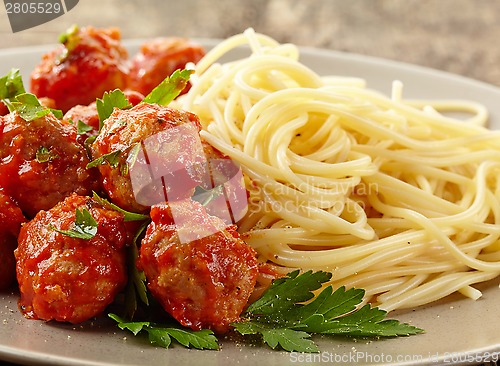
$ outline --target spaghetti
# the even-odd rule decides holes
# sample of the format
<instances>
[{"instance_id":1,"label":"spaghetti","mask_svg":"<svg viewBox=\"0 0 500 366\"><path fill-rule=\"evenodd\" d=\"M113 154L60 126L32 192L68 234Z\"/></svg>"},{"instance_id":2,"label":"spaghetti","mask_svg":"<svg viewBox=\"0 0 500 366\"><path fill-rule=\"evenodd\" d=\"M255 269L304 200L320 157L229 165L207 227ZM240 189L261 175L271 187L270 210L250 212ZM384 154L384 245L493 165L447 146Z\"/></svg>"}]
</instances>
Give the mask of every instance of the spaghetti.
<instances>
[{"instance_id":1,"label":"spaghetti","mask_svg":"<svg viewBox=\"0 0 500 366\"><path fill-rule=\"evenodd\" d=\"M257 250L260 260L276 264L284 273L296 268L332 271L332 286L360 287L366 289L366 299L386 310L419 306L457 292L474 299L482 294L471 285L496 278L500 273L500 133L486 129L487 111L479 104L463 101L405 101L402 96L402 83L394 82L390 98L366 87L364 81L354 78L322 77L298 61L300 51L293 45L281 44L250 29L220 43L196 65L190 92L178 100L178 106L197 114L203 123L202 137L241 165L250 195L249 212L239 224L239 230L247 243ZM243 44L251 49L249 57L222 63L221 57ZM465 121L445 115L449 111L466 112L471 116Z\"/></svg>"}]
</instances>

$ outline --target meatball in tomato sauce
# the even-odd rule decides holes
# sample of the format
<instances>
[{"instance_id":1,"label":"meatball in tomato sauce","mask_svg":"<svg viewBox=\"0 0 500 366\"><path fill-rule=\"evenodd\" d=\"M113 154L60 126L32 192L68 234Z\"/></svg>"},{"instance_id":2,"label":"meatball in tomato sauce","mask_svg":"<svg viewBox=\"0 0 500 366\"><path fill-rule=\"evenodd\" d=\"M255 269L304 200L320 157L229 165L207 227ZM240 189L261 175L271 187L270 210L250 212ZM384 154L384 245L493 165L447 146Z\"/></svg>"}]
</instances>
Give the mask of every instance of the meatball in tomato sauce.
<instances>
[{"instance_id":1,"label":"meatball in tomato sauce","mask_svg":"<svg viewBox=\"0 0 500 366\"><path fill-rule=\"evenodd\" d=\"M258 272L258 268L255 251L240 238L235 226L227 226L221 219L207 214L203 206L195 200L187 199L181 201L166 203L153 206L151 212L151 222L141 243L138 265L146 275L148 288L165 310L183 325L195 329L209 328L219 333L227 331L231 322L237 321L247 302L254 288Z\"/></svg>"},{"instance_id":2,"label":"meatball in tomato sauce","mask_svg":"<svg viewBox=\"0 0 500 366\"><path fill-rule=\"evenodd\" d=\"M50 113L40 118L29 121L24 120L17 112L13 112L0 118L0 188L15 201L24 213L31 218L39 211L49 209L73 192L83 195L87 195L98 186L98 180L96 172L86 169L89 160L85 148L76 141L77 135L74 126L64 124Z\"/></svg>"},{"instance_id":3,"label":"meatball in tomato sauce","mask_svg":"<svg viewBox=\"0 0 500 366\"><path fill-rule=\"evenodd\" d=\"M192 155L191 142L182 132L177 133L176 127L185 125L185 129L193 130L197 137L201 126L198 117L191 113L154 104L142 103L134 107L125 110L115 109L109 118L104 121L104 125L96 140L91 146L92 159L104 159L98 167L101 175L102 185L113 202L126 210L137 212L148 212L149 206L137 200L138 189L133 190L129 166L131 161L130 154L134 149L142 151L145 140L151 137L152 144L156 146L162 145L165 139L171 139L167 153L171 158L179 155L178 164L184 165L184 158L188 159ZM148 194L156 192L160 197L156 203L165 200L161 176L151 177L149 173L149 168L145 168L145 176L136 180L142 180L147 187ZM148 151L148 157L141 153L142 158L157 162L163 161L168 166L168 157L163 158L155 156L161 154L155 146ZM169 130L173 131L169 137L159 133ZM197 184L193 184L185 190L192 188ZM150 185L147 180L155 180ZM175 179L180 180L179 174ZM159 136L156 141L154 136Z\"/></svg>"},{"instance_id":4,"label":"meatball in tomato sauce","mask_svg":"<svg viewBox=\"0 0 500 366\"><path fill-rule=\"evenodd\" d=\"M62 44L58 47L43 56L41 61L35 68L31 74L31 92L40 97L48 97L54 100L57 108L65 112L75 105L87 105L101 97L104 92L118 88L125 89L127 85L128 75L127 61L128 55L127 51L121 43L120 31L116 28L98 29L90 27L80 28L74 27L61 37Z\"/></svg>"},{"instance_id":5,"label":"meatball in tomato sauce","mask_svg":"<svg viewBox=\"0 0 500 366\"><path fill-rule=\"evenodd\" d=\"M17 238L21 226L26 220L18 206L6 195L0 190L0 290L6 289L15 282L15 262L14 251L17 246Z\"/></svg>"},{"instance_id":6,"label":"meatball in tomato sauce","mask_svg":"<svg viewBox=\"0 0 500 366\"><path fill-rule=\"evenodd\" d=\"M70 196L50 210L38 213L34 219L24 225L21 229L15 254L17 261L17 277L21 296L19 302L20 307L25 316L29 318L75 323L80 323L101 314L123 288L127 282L125 251L126 231L123 214L103 207L89 197L75 195ZM76 210L87 211L95 221L97 230L94 236L89 239L75 238L59 231L73 231L78 223L76 219Z\"/></svg>"},{"instance_id":7,"label":"meatball in tomato sauce","mask_svg":"<svg viewBox=\"0 0 500 366\"><path fill-rule=\"evenodd\" d=\"M184 69L188 62L197 63L205 54L204 48L188 39L175 37L170 37L166 38L157 38L146 42L141 45L140 52L133 57L130 61L129 82L129 88L140 92L145 95L149 93L168 76L170 76L175 70ZM189 89L189 85L182 91L185 92Z\"/></svg>"}]
</instances>

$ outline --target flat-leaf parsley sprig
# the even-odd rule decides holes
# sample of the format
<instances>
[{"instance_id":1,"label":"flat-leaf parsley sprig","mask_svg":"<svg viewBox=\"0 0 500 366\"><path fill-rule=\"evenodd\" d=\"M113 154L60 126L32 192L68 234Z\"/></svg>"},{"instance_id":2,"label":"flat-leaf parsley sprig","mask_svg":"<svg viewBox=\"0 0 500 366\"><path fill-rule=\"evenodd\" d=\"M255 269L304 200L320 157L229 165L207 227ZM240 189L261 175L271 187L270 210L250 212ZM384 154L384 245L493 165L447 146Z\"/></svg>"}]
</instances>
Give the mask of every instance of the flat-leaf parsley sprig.
<instances>
[{"instance_id":1,"label":"flat-leaf parsley sprig","mask_svg":"<svg viewBox=\"0 0 500 366\"><path fill-rule=\"evenodd\" d=\"M75 238L86 240L90 240L97 234L98 228L98 224L94 218L89 211L85 207L81 210L77 208L75 212L75 216L74 227L69 230L62 230L55 227L51 224L49 228L60 233L70 237Z\"/></svg>"},{"instance_id":2,"label":"flat-leaf parsley sprig","mask_svg":"<svg viewBox=\"0 0 500 366\"><path fill-rule=\"evenodd\" d=\"M236 331L244 335L261 335L264 342L274 349L278 346L287 351L308 352L319 352L319 347L311 340L311 334L321 334L366 337L393 337L414 335L424 331L419 328L394 320L385 320L386 311L372 307L368 304L358 308L362 301L365 291L361 289L348 289L341 287L334 291L331 286L327 286L314 298L313 291L320 289L323 283L328 282L333 277L331 273L322 271L314 272L310 271L300 274L298 270L290 273L285 277L275 280L263 296L248 307L245 314L246 320L232 324Z\"/></svg>"},{"instance_id":3,"label":"flat-leaf parsley sprig","mask_svg":"<svg viewBox=\"0 0 500 366\"><path fill-rule=\"evenodd\" d=\"M204 329L196 331L185 328L177 324L166 326L148 322L131 322L111 313L107 315L117 322L119 328L123 330L128 330L135 335L139 334L141 332L147 332L150 343L168 349L172 342L172 338L185 347L190 348L215 350L219 349L218 341L212 330Z\"/></svg>"},{"instance_id":4,"label":"flat-leaf parsley sprig","mask_svg":"<svg viewBox=\"0 0 500 366\"><path fill-rule=\"evenodd\" d=\"M240 335L260 335L264 343L274 349L278 347L286 351L311 353L321 351L311 338L312 334L319 334L377 338L415 335L424 331L420 328L391 319L385 319L387 312L367 304L361 307L365 291L360 289L341 287L334 291L331 285L326 287L316 296L312 293L319 289L332 278L332 273L320 271L316 272L310 271L301 274L297 269L282 278L276 279L262 296L248 307L241 321L231 324ZM118 323L120 329L131 331L135 336L142 331L148 332L150 343L163 347L168 348L173 338L186 347L193 347L201 349L218 349L217 339L211 330L192 331L179 325L162 326L148 322L128 321L113 314L108 315Z\"/></svg>"}]
</instances>

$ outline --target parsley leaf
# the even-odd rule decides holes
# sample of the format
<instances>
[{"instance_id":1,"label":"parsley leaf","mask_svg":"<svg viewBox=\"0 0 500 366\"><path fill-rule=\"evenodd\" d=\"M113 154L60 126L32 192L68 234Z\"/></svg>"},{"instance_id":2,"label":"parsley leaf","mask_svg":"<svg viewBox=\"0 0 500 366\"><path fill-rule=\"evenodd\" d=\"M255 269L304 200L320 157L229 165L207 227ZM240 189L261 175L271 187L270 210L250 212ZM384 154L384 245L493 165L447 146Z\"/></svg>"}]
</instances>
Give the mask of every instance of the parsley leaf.
<instances>
[{"instance_id":1,"label":"parsley leaf","mask_svg":"<svg viewBox=\"0 0 500 366\"><path fill-rule=\"evenodd\" d=\"M185 347L191 348L217 350L219 349L217 339L211 330L206 329L195 331L176 325L168 327L161 326L148 322L130 322L125 320L114 314L111 313L107 315L117 322L119 329L131 331L134 335L138 335L142 330L148 333L150 343L155 344L164 348L168 348L172 342L172 338Z\"/></svg>"},{"instance_id":2,"label":"parsley leaf","mask_svg":"<svg viewBox=\"0 0 500 366\"><path fill-rule=\"evenodd\" d=\"M7 74L0 78L0 100L8 99L12 98L20 94L26 93L23 82L21 74L19 69L11 69Z\"/></svg>"},{"instance_id":3,"label":"parsley leaf","mask_svg":"<svg viewBox=\"0 0 500 366\"><path fill-rule=\"evenodd\" d=\"M17 111L22 118L28 122L42 117L50 113L51 110L41 105L38 99L35 95L28 93L23 93L4 101L7 106L11 112Z\"/></svg>"},{"instance_id":4,"label":"parsley leaf","mask_svg":"<svg viewBox=\"0 0 500 366\"><path fill-rule=\"evenodd\" d=\"M64 49L57 59L55 64L59 64L65 61L68 57L71 51L76 48L82 37L79 34L79 28L77 25L73 25L64 32L59 35L58 40L60 43L64 45Z\"/></svg>"},{"instance_id":5,"label":"parsley leaf","mask_svg":"<svg viewBox=\"0 0 500 366\"><path fill-rule=\"evenodd\" d=\"M104 120L106 120L113 112L114 108L123 109L127 109L133 107L123 92L118 89L108 92L104 92L102 99L96 99L96 106L100 122L99 130L102 128Z\"/></svg>"},{"instance_id":6,"label":"parsley leaf","mask_svg":"<svg viewBox=\"0 0 500 366\"><path fill-rule=\"evenodd\" d=\"M105 165L103 164L108 163L112 168L116 168L119 164L120 163L119 156L121 155L122 151L120 150L116 150L101 156L88 163L86 167L88 169L92 168L97 167L100 165Z\"/></svg>"},{"instance_id":7,"label":"parsley leaf","mask_svg":"<svg viewBox=\"0 0 500 366\"><path fill-rule=\"evenodd\" d=\"M58 158L59 158L59 155L50 150L43 146L41 146L37 151L35 156L35 160L40 163L44 163L49 162Z\"/></svg>"},{"instance_id":8,"label":"parsley leaf","mask_svg":"<svg viewBox=\"0 0 500 366\"><path fill-rule=\"evenodd\" d=\"M124 312L127 319L132 319L137 311L137 296L145 305L149 305L149 301L147 293L146 278L143 271L139 271L136 265L139 254L138 243L139 239L149 224L149 220L143 223L137 231L130 246L128 246L127 256L128 282L125 291L125 307Z\"/></svg>"},{"instance_id":9,"label":"parsley leaf","mask_svg":"<svg viewBox=\"0 0 500 366\"><path fill-rule=\"evenodd\" d=\"M78 120L77 125L77 134L80 135L84 134L92 130L94 128L80 120Z\"/></svg>"},{"instance_id":10,"label":"parsley leaf","mask_svg":"<svg viewBox=\"0 0 500 366\"><path fill-rule=\"evenodd\" d=\"M193 200L197 201L204 206L206 206L213 201L219 197L224 195L224 185L218 185L212 189L207 190L200 185L195 187L195 190L192 196Z\"/></svg>"},{"instance_id":11,"label":"parsley leaf","mask_svg":"<svg viewBox=\"0 0 500 366\"><path fill-rule=\"evenodd\" d=\"M137 160L139 153L141 150L142 146L140 142L136 142L131 145L128 156L126 160L126 164L123 164L121 171L121 174L125 176L126 175L130 173L130 169L133 168Z\"/></svg>"},{"instance_id":12,"label":"parsley leaf","mask_svg":"<svg viewBox=\"0 0 500 366\"><path fill-rule=\"evenodd\" d=\"M58 40L61 43L65 45L71 41L78 33L79 32L79 28L78 25L74 24L65 31L59 35Z\"/></svg>"},{"instance_id":13,"label":"parsley leaf","mask_svg":"<svg viewBox=\"0 0 500 366\"><path fill-rule=\"evenodd\" d=\"M310 338L310 334L324 334L350 336L375 337L390 337L414 335L423 332L422 329L394 320L384 320L387 313L383 310L366 305L360 308L356 308L363 301L364 289L346 289L342 287L334 291L331 286L327 286L314 298L313 291L317 290L332 277L331 273L321 271L315 272L310 271L300 274L298 270L290 273L286 277L275 280L263 296L248 307L245 315L248 319L241 322L233 323L235 330L242 334L260 334L264 342L273 348L279 346L287 351L310 352L320 352L317 347Z\"/></svg>"},{"instance_id":14,"label":"parsley leaf","mask_svg":"<svg viewBox=\"0 0 500 366\"><path fill-rule=\"evenodd\" d=\"M309 353L319 352L318 346L310 339L311 335L305 332L286 328L278 328L271 324L267 324L262 322L248 320L233 325L238 332L243 335L250 335L261 334L264 342L274 349L279 345L286 351L306 352Z\"/></svg>"},{"instance_id":15,"label":"parsley leaf","mask_svg":"<svg viewBox=\"0 0 500 366\"><path fill-rule=\"evenodd\" d=\"M91 146L95 141L97 139L97 135L92 135L88 137L87 137L84 142L84 147L89 151Z\"/></svg>"},{"instance_id":16,"label":"parsley leaf","mask_svg":"<svg viewBox=\"0 0 500 366\"><path fill-rule=\"evenodd\" d=\"M148 220L150 219L149 215L146 215L127 211L116 205L101 197L95 192L93 192L93 199L103 206L112 208L113 209L124 214L124 220L125 222L130 221L139 221Z\"/></svg>"},{"instance_id":17,"label":"parsley leaf","mask_svg":"<svg viewBox=\"0 0 500 366\"><path fill-rule=\"evenodd\" d=\"M38 99L34 94L28 93L22 93L8 99L4 99L4 102L7 106L10 112L17 111L24 120L28 122L45 116L50 113L53 113L56 118L62 118L63 116L62 112L59 110L49 108L41 105Z\"/></svg>"},{"instance_id":18,"label":"parsley leaf","mask_svg":"<svg viewBox=\"0 0 500 366\"><path fill-rule=\"evenodd\" d=\"M20 114L22 118L29 122L30 121L44 116L52 112L56 118L62 119L63 115L61 111L45 107L41 105L37 97L33 94L26 92L19 69L11 69L7 74L0 78L0 100L3 100L10 112L16 111Z\"/></svg>"},{"instance_id":19,"label":"parsley leaf","mask_svg":"<svg viewBox=\"0 0 500 366\"><path fill-rule=\"evenodd\" d=\"M51 229L68 236L73 238L77 238L87 240L92 239L97 233L98 225L96 221L92 216L88 210L84 208L85 209L79 210L77 207L75 214L75 219L74 228L69 230L62 230L55 228L52 224L50 227Z\"/></svg>"},{"instance_id":20,"label":"parsley leaf","mask_svg":"<svg viewBox=\"0 0 500 366\"><path fill-rule=\"evenodd\" d=\"M185 70L178 70L174 71L170 77L166 77L163 81L146 96L142 102L143 103L160 104L158 105L166 106L179 95L186 86L189 80L190 76L193 72L193 70L183 69Z\"/></svg>"}]
</instances>

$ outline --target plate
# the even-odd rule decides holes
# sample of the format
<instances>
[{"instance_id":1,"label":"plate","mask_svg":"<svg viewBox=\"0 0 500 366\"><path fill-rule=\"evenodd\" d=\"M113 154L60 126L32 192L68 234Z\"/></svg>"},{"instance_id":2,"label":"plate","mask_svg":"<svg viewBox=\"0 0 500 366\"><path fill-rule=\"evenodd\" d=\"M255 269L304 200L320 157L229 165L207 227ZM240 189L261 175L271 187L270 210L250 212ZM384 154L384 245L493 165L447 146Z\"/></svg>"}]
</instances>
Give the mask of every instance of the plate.
<instances>
[{"instance_id":1,"label":"plate","mask_svg":"<svg viewBox=\"0 0 500 366\"><path fill-rule=\"evenodd\" d=\"M483 292L483 297L475 302L455 294L432 305L389 314L389 316L425 329L426 333L416 336L373 341L322 337L315 338L322 352L318 354L303 354L274 351L264 346L226 339L221 341L221 351L200 351L174 346L168 350L152 346L144 339L119 330L111 320L104 319L87 323L83 326L26 320L17 309L17 292L0 292L0 360L26 364L53 365L90 365L99 366L122 365L160 365L173 364L177 366L201 363L205 366L246 365L264 364L281 365L318 362L346 364L375 364L421 365L435 362L459 364L466 364L497 361L500 351L500 312L496 309L500 299L499 279L478 286ZM301 48L301 61L323 75L337 75L361 77L367 80L368 86L388 94L393 80L400 80L405 84L404 95L408 98L437 99L467 99L483 103L490 112L490 128L500 128L500 89L494 86L443 72L381 59L332 51ZM13 67L21 69L27 86L27 76L50 45L36 48L0 50L0 76L4 74ZM127 42L131 53L135 52L141 40ZM198 40L209 49L218 40ZM246 54L246 50L238 49L234 56Z\"/></svg>"}]
</instances>

